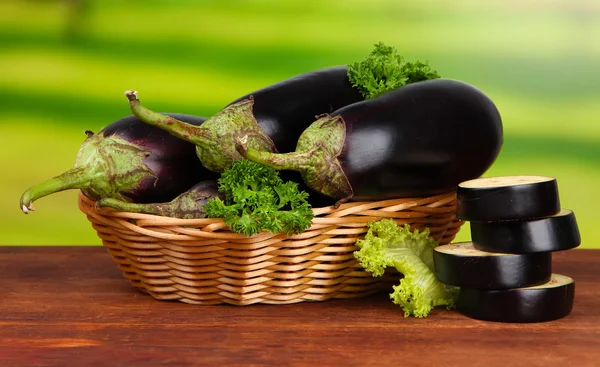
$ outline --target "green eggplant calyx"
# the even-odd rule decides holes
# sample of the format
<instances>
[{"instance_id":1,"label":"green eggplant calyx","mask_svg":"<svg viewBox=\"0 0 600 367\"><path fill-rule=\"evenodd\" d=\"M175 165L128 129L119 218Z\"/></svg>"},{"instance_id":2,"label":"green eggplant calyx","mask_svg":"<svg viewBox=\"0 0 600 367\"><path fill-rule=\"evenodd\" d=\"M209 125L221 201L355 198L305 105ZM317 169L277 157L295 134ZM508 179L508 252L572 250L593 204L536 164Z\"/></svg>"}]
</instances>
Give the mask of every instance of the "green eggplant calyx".
<instances>
[{"instance_id":1,"label":"green eggplant calyx","mask_svg":"<svg viewBox=\"0 0 600 367\"><path fill-rule=\"evenodd\" d=\"M192 219L205 218L206 214L204 210L204 205L210 198L217 197L224 199L224 195L218 191L216 182L203 181L169 202L161 203L153 203L143 204L127 202L119 199L109 198L102 199L96 202L96 207L106 207L125 212L149 214L185 219Z\"/></svg>"},{"instance_id":2,"label":"green eggplant calyx","mask_svg":"<svg viewBox=\"0 0 600 367\"><path fill-rule=\"evenodd\" d=\"M345 123L341 116L335 116L323 115L310 125L299 137L295 152L280 154L255 150L247 144L247 138L243 136L236 138L236 150L245 158L279 170L292 170L299 171L306 185L318 192L338 200L337 205L352 198L354 192L338 159L344 146L346 133Z\"/></svg>"},{"instance_id":3,"label":"green eggplant calyx","mask_svg":"<svg viewBox=\"0 0 600 367\"><path fill-rule=\"evenodd\" d=\"M151 169L145 164L144 159L152 153L148 150L115 136L104 137L102 133L96 134L85 132L88 136L79 149L73 168L57 176L33 186L22 195L20 202L20 208L25 214L34 209L33 202L42 197L61 191L72 189L79 189L87 196L95 200L108 197L128 200L121 192L137 188L141 182L147 178L157 178Z\"/></svg>"},{"instance_id":4,"label":"green eggplant calyx","mask_svg":"<svg viewBox=\"0 0 600 367\"><path fill-rule=\"evenodd\" d=\"M239 102L226 107L222 110L205 121L201 127L211 131L214 138L200 138L196 146L196 152L203 165L210 170L221 173L226 169L231 167L232 162L242 158L236 148L235 137L240 136L247 136L247 146L259 151L272 152L276 152L275 145L271 139L258 124L253 114L253 108L254 102L252 98L248 98Z\"/></svg>"}]
</instances>

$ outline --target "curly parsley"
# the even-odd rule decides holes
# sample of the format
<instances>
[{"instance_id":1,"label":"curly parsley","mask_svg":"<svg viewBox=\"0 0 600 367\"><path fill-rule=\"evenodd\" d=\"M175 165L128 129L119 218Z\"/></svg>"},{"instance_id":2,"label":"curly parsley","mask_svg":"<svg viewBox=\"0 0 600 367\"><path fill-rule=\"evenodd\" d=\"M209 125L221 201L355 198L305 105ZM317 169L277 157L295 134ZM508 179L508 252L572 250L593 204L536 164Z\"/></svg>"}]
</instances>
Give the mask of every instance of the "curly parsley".
<instances>
[{"instance_id":1,"label":"curly parsley","mask_svg":"<svg viewBox=\"0 0 600 367\"><path fill-rule=\"evenodd\" d=\"M218 181L219 191L225 194L225 202L219 198L212 198L204 206L207 216L211 218L224 218L225 222L231 231L249 236L265 231L290 235L299 233L310 227L314 216L311 205L307 201L309 194L304 191L299 191L298 186L295 182L283 182L276 170L258 163L243 159L234 162L230 168L224 171Z\"/></svg>"},{"instance_id":2,"label":"curly parsley","mask_svg":"<svg viewBox=\"0 0 600 367\"><path fill-rule=\"evenodd\" d=\"M348 77L353 86L358 89L365 99L369 99L377 96L383 93L411 83L432 79L440 78L438 72L432 69L428 63L419 61L413 62L408 62L392 47L379 42L371 52L364 60L348 65Z\"/></svg>"}]
</instances>

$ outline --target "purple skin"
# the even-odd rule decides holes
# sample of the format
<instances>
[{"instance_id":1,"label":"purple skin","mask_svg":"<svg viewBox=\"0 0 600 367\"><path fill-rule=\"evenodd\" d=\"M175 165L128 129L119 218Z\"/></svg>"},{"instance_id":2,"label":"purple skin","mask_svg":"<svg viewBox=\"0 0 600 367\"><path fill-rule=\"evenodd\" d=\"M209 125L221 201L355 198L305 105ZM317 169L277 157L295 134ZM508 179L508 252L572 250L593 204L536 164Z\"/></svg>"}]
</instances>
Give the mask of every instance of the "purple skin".
<instances>
[{"instance_id":1,"label":"purple skin","mask_svg":"<svg viewBox=\"0 0 600 367\"><path fill-rule=\"evenodd\" d=\"M356 89L352 87L347 75L347 67L340 66L328 68L302 74L256 91L235 100L211 117L199 128L175 118L168 118L147 108L141 104L136 91L130 90L125 92L133 114L148 124L165 130L181 139L194 144L199 159L206 168L220 173L231 166L232 162L241 158L235 147L235 137L242 135L248 136L248 146L254 149L272 152L288 152L294 150L299 136L314 120L315 116L329 112L364 99Z\"/></svg>"},{"instance_id":2,"label":"purple skin","mask_svg":"<svg viewBox=\"0 0 600 367\"><path fill-rule=\"evenodd\" d=\"M493 102L477 88L463 82L441 78L411 84L385 93L377 97L341 108L330 115L321 116L301 135L295 152L282 154L259 151L248 146L243 136L238 137L236 148L243 157L279 170L294 170L300 172L305 183L314 190L336 200L338 204L348 200L379 200L393 198L435 195L454 190L460 182L481 176L493 163L499 154L503 141L503 131L501 117Z\"/></svg>"},{"instance_id":3,"label":"purple skin","mask_svg":"<svg viewBox=\"0 0 600 367\"><path fill-rule=\"evenodd\" d=\"M314 120L315 116L331 112L348 105L364 100L358 89L352 86L348 77L348 70L346 66L335 66L304 73L258 90L238 98L224 108L253 97L254 103L252 113L258 124L272 140L278 152L282 153L294 151L299 137L302 133Z\"/></svg>"},{"instance_id":4,"label":"purple skin","mask_svg":"<svg viewBox=\"0 0 600 367\"><path fill-rule=\"evenodd\" d=\"M135 189L121 191L122 195L126 197L127 201L135 203L156 203L169 201L188 189L196 183L202 180L217 179L219 175L204 168L197 157L194 145L177 138L161 129L146 124L134 116L129 116L106 127L100 131L105 137L114 135L132 143L150 150L151 154L144 158L144 162L156 177L145 177ZM167 115L197 126L201 125L206 119L202 117L180 114L167 113Z\"/></svg>"},{"instance_id":5,"label":"purple skin","mask_svg":"<svg viewBox=\"0 0 600 367\"><path fill-rule=\"evenodd\" d=\"M71 189L80 189L85 195L94 200L105 198L113 198L129 202L146 203L170 201L200 181L219 178L217 174L206 169L197 158L194 145L179 139L165 131L146 124L134 116L127 116L105 127L97 134L86 130L87 137L80 148L73 168L60 175L29 188L21 197L20 208L26 214L34 209L33 202L42 197L61 191ZM196 126L201 125L205 119L200 117L178 114L168 114Z\"/></svg>"}]
</instances>

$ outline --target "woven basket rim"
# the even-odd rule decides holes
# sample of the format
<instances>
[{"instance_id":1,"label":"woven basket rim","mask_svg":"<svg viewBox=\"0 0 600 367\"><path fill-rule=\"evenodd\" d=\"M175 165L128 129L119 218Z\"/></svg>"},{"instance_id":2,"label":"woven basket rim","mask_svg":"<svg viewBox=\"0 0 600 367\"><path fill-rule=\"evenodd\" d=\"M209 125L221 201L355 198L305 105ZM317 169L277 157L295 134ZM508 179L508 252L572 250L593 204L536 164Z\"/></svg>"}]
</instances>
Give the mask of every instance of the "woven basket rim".
<instances>
[{"instance_id":1,"label":"woven basket rim","mask_svg":"<svg viewBox=\"0 0 600 367\"><path fill-rule=\"evenodd\" d=\"M322 207L312 208L314 216L313 223L332 224L323 218L334 218L338 219L343 216L355 214L366 211L373 208L379 208L374 216L380 218L381 212L395 213L410 208L418 210L418 207L425 206L429 208L427 213L423 213L423 218L437 209L439 213L449 213L450 209L442 207L456 199L456 195L455 191L424 197L401 198L372 201L354 201L343 203L337 209L333 205ZM184 219L164 216L153 214L126 212L106 207L95 207L94 210L100 215L117 218L138 220L151 222L155 225L178 226L204 226L215 223L224 223L223 218L212 218ZM78 201L94 206L95 201L80 191L78 197Z\"/></svg>"},{"instance_id":2,"label":"woven basket rim","mask_svg":"<svg viewBox=\"0 0 600 367\"><path fill-rule=\"evenodd\" d=\"M79 207L85 213L94 217L105 225L126 230L132 230L139 234L149 236L163 240L189 240L193 239L235 241L248 243L269 240L302 239L309 240L325 234L335 228L343 227L347 230L358 227L365 227L372 221L379 220L384 217L406 222L426 223L446 225L450 217L455 217L456 203L456 193L452 192L427 197L415 198L403 198L375 201L360 201L344 203L337 209L332 206L317 208L313 208L314 217L311 226L301 233L289 235L264 231L250 236L230 231L223 218L182 219L150 214L123 212L110 208L99 208L95 206L95 202L80 192L79 199ZM433 215L436 219L432 220Z\"/></svg>"}]
</instances>

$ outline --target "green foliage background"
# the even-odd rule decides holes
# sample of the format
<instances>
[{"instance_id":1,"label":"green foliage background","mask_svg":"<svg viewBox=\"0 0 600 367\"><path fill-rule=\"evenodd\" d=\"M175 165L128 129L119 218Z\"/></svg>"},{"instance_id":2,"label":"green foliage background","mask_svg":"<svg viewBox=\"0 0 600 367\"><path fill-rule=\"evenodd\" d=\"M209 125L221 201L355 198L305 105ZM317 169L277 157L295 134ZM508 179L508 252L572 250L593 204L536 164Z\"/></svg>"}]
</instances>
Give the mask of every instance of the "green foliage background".
<instances>
[{"instance_id":1,"label":"green foliage background","mask_svg":"<svg viewBox=\"0 0 600 367\"><path fill-rule=\"evenodd\" d=\"M123 92L127 89L137 89L146 106L156 110L209 116L240 95L303 72L362 59L378 40L396 47L409 59L428 60L443 76L470 82L485 91L497 104L505 124L505 142L501 156L485 176L535 174L557 177L563 206L575 210L583 240L582 248L600 248L599 214L600 150L600 6L595 2L580 0L558 2L525 0L485 1L472 0L440 1L350 0L288 1L266 0L170 1L62 0L5 0L0 3L0 173L0 243L10 245L100 245L100 241L76 205L76 191L63 192L38 200L35 212L25 216L16 205L23 190L71 167L86 129L94 131L130 113ZM457 240L469 240L468 226L464 226Z\"/></svg>"}]
</instances>

